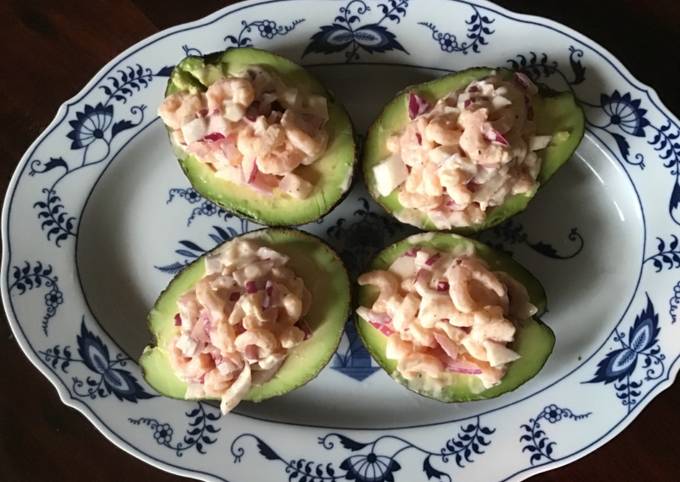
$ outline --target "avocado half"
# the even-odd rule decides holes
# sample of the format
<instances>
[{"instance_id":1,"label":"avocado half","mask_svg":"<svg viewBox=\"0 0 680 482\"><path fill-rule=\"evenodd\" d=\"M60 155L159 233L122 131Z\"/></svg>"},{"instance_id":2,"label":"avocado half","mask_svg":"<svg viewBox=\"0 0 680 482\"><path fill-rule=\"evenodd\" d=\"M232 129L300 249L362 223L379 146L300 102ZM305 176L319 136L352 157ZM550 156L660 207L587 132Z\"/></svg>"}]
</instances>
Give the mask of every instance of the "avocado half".
<instances>
[{"instance_id":1,"label":"avocado half","mask_svg":"<svg viewBox=\"0 0 680 482\"><path fill-rule=\"evenodd\" d=\"M378 193L373 168L389 156L386 144L388 137L403 130L409 121L407 106L408 95L413 91L433 103L449 93L463 88L471 82L489 76L494 70L505 79L511 78L514 73L507 69L471 68L455 74L450 74L434 80L406 88L385 106L382 112L369 129L362 154L362 166L365 182L372 197L396 218L404 208L399 202L396 190L387 196L382 196ZM578 146L584 134L585 122L584 113L571 92L556 92L538 83L539 92L534 103L534 115L538 135L556 135L550 145L539 153L542 159L542 167L537 179L540 185L544 184L572 155ZM524 210L536 192L520 194L509 197L504 204L489 209L483 223L462 227L455 227L450 230L459 234L471 234L491 227ZM409 219L410 223L420 228L433 231L437 229L426 214L421 214L419 218Z\"/></svg>"},{"instance_id":2,"label":"avocado half","mask_svg":"<svg viewBox=\"0 0 680 482\"><path fill-rule=\"evenodd\" d=\"M442 390L433 390L428 384L426 379L405 380L396 370L397 362L387 358L385 353L387 337L360 316L355 315L357 331L368 350L381 367L396 380L407 388L421 395L447 403L473 401L493 398L515 389L536 375L544 365L553 349L555 339L553 331L536 317L546 310L546 297L544 289L535 277L510 257L479 242L452 233L424 233L410 236L388 247L379 253L369 267L369 271L388 269L394 260L415 246L426 247L447 252L460 252L474 246L474 253L487 262L491 270L505 272L524 285L528 292L530 301L539 309L535 317L523 321L518 325L514 342L508 346L522 357L508 365L507 372L500 384L485 390L480 381L474 376L450 373ZM371 306L377 297L378 293L377 289L371 286L358 287L358 302L360 306Z\"/></svg>"},{"instance_id":3,"label":"avocado half","mask_svg":"<svg viewBox=\"0 0 680 482\"><path fill-rule=\"evenodd\" d=\"M222 76L241 72L252 65L261 66L277 74L285 83L310 93L322 95L327 98L329 119L326 125L329 135L327 152L310 166L298 166L295 172L315 186L312 192L306 199L296 199L283 194L264 195L246 185L233 183L216 177L212 169L192 155L188 154L169 137L181 167L194 189L203 196L227 210L261 224L276 226L300 225L314 221L323 216L342 200L351 187L356 158L354 137L352 123L346 111L320 83L302 67L283 57L262 50L245 48L234 48L204 56L190 56L181 61L172 71L166 90L166 96L181 90L205 91L209 85Z\"/></svg>"},{"instance_id":4,"label":"avocado half","mask_svg":"<svg viewBox=\"0 0 680 482\"><path fill-rule=\"evenodd\" d=\"M301 386L313 379L329 361L339 345L351 302L349 279L342 261L332 249L316 237L293 229L263 229L244 234L238 238L255 240L288 256L289 260L287 264L305 283L312 296L312 304L309 312L304 318L311 331L311 336L289 352L287 357L273 378L264 384L252 388L245 399L256 402L284 394ZM148 316L148 326L154 338L154 343L145 348L139 362L147 382L163 396L184 400L187 385L174 374L166 348L175 331L174 321L179 297L194 286L205 273L204 257L230 243L232 238L190 264L173 279L159 297Z\"/></svg>"}]
</instances>

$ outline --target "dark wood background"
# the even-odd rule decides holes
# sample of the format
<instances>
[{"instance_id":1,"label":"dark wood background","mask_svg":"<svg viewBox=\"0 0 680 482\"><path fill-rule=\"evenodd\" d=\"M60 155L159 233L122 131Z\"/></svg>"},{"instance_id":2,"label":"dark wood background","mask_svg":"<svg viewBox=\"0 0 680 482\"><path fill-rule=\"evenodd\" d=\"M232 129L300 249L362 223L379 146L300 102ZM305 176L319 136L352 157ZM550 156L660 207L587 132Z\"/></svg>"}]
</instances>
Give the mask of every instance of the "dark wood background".
<instances>
[{"instance_id":1,"label":"dark wood background","mask_svg":"<svg viewBox=\"0 0 680 482\"><path fill-rule=\"evenodd\" d=\"M0 181L3 193L20 156L51 120L61 102L77 93L104 64L127 47L162 29L206 15L231 2L214 1L128 0L107 1L99 0L2 0L0 4ZM0 400L0 481L170 481L178 478L142 463L111 444L79 413L61 404L54 389L25 358L13 338L6 321L0 322L0 361L2 386ZM680 115L680 3L676 0L633 0L499 1L500 5L516 11L547 17L573 27L609 49L642 81L656 89L666 105ZM653 401L623 433L594 453L570 465L535 477L536 481L618 480L623 481L680 481L680 384L676 384ZM427 8L426 0L417 0L411 8Z\"/></svg>"}]
</instances>

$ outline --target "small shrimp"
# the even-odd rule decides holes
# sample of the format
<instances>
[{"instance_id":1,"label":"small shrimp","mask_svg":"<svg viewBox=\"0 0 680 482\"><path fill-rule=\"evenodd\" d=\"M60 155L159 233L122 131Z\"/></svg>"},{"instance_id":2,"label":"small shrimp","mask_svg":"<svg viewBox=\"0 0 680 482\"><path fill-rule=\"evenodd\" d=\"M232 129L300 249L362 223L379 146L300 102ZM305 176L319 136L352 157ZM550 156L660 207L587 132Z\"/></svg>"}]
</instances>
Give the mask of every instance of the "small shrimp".
<instances>
[{"instance_id":1,"label":"small shrimp","mask_svg":"<svg viewBox=\"0 0 680 482\"><path fill-rule=\"evenodd\" d=\"M420 306L421 300L420 296L416 293L411 292L406 295L401 302L395 312L394 316L392 318L393 327L398 331L402 331L410 325L417 314Z\"/></svg>"},{"instance_id":2,"label":"small shrimp","mask_svg":"<svg viewBox=\"0 0 680 482\"><path fill-rule=\"evenodd\" d=\"M486 350L482 342L471 336L467 336L461 340L461 344L470 355L472 357L478 360L487 361L487 357Z\"/></svg>"},{"instance_id":3,"label":"small shrimp","mask_svg":"<svg viewBox=\"0 0 680 482\"><path fill-rule=\"evenodd\" d=\"M423 210L434 209L443 204L444 200L443 196L429 196L425 194L413 193L400 190L398 193L398 199L401 205L406 208L414 208Z\"/></svg>"},{"instance_id":4,"label":"small shrimp","mask_svg":"<svg viewBox=\"0 0 680 482\"><path fill-rule=\"evenodd\" d=\"M418 345L426 347L435 347L435 342L432 330L428 329L424 327L419 323L419 319L415 319L413 323L410 324L407 333L409 333L413 341Z\"/></svg>"},{"instance_id":5,"label":"small shrimp","mask_svg":"<svg viewBox=\"0 0 680 482\"><path fill-rule=\"evenodd\" d=\"M301 330L295 326L289 326L282 331L279 337L279 341L282 348L287 349L291 349L299 344L303 341L305 337L305 333Z\"/></svg>"},{"instance_id":6,"label":"small shrimp","mask_svg":"<svg viewBox=\"0 0 680 482\"><path fill-rule=\"evenodd\" d=\"M498 306L487 306L474 313L475 322L472 329L471 335L480 340L487 339L500 342L512 342L516 331L515 325L510 321L504 318L502 308Z\"/></svg>"},{"instance_id":7,"label":"small shrimp","mask_svg":"<svg viewBox=\"0 0 680 482\"><path fill-rule=\"evenodd\" d=\"M301 151L308 157L305 163L310 164L320 156L325 151L328 141L328 135L326 131L320 128L314 128L310 122L306 122L304 117L289 109L284 112L281 120L281 124L285 130L286 135L292 146Z\"/></svg>"},{"instance_id":8,"label":"small shrimp","mask_svg":"<svg viewBox=\"0 0 680 482\"><path fill-rule=\"evenodd\" d=\"M407 341L402 340L398 334L394 332L387 340L385 351L385 355L388 359L397 360L401 360L413 351L413 345Z\"/></svg>"},{"instance_id":9,"label":"small shrimp","mask_svg":"<svg viewBox=\"0 0 680 482\"><path fill-rule=\"evenodd\" d=\"M188 121L196 117L205 107L205 101L202 94L193 94L186 92L180 92L170 95L163 100L158 110L158 114L166 125L173 129L179 129Z\"/></svg>"},{"instance_id":10,"label":"small shrimp","mask_svg":"<svg viewBox=\"0 0 680 482\"><path fill-rule=\"evenodd\" d=\"M212 325L213 327L210 332L210 342L222 353L226 353L234 351L235 332L233 326L224 321Z\"/></svg>"},{"instance_id":11,"label":"small shrimp","mask_svg":"<svg viewBox=\"0 0 680 482\"><path fill-rule=\"evenodd\" d=\"M210 112L217 111L222 112L225 108L225 103L230 102L247 108L255 99L255 91L251 82L247 79L234 77L229 77L218 80L209 86L205 94L207 101L207 107Z\"/></svg>"},{"instance_id":12,"label":"small shrimp","mask_svg":"<svg viewBox=\"0 0 680 482\"><path fill-rule=\"evenodd\" d=\"M233 378L232 376L224 376L219 370L215 368L206 373L203 382L203 387L206 395L215 397L220 396L231 386Z\"/></svg>"},{"instance_id":13,"label":"small shrimp","mask_svg":"<svg viewBox=\"0 0 680 482\"><path fill-rule=\"evenodd\" d=\"M247 350L247 347L254 346L257 348L255 359L254 361L267 357L279 349L280 345L276 337L271 331L263 329L256 329L252 330L247 330L236 337L235 342L235 346L240 352L245 353L251 350Z\"/></svg>"},{"instance_id":14,"label":"small shrimp","mask_svg":"<svg viewBox=\"0 0 680 482\"><path fill-rule=\"evenodd\" d=\"M462 132L459 127L457 121L458 116L453 114L446 114L434 117L428 124L425 130L425 139L443 146L454 146L458 144L461 137Z\"/></svg>"},{"instance_id":15,"label":"small shrimp","mask_svg":"<svg viewBox=\"0 0 680 482\"><path fill-rule=\"evenodd\" d=\"M443 319L451 319L455 317L458 312L451 299L446 293L441 294L425 296L422 300L418 314L418 318L423 327L429 329L434 327L437 322Z\"/></svg>"},{"instance_id":16,"label":"small shrimp","mask_svg":"<svg viewBox=\"0 0 680 482\"><path fill-rule=\"evenodd\" d=\"M437 357L423 353L413 352L408 354L398 362L398 371L406 378L413 378L420 375L423 375L435 377L440 376L444 369L444 364Z\"/></svg>"},{"instance_id":17,"label":"small shrimp","mask_svg":"<svg viewBox=\"0 0 680 482\"><path fill-rule=\"evenodd\" d=\"M427 152L431 149L435 147L431 142L423 138L423 132L428 122L425 117L420 117L414 121L408 124L400 138L399 148L401 153L401 158L406 165L413 167L423 164L427 161Z\"/></svg>"},{"instance_id":18,"label":"small shrimp","mask_svg":"<svg viewBox=\"0 0 680 482\"><path fill-rule=\"evenodd\" d=\"M439 169L439 177L441 184L446 190L447 193L456 204L463 205L467 205L472 201L473 193L466 184L472 179L473 175L462 169L454 168L452 169Z\"/></svg>"},{"instance_id":19,"label":"small shrimp","mask_svg":"<svg viewBox=\"0 0 680 482\"><path fill-rule=\"evenodd\" d=\"M393 273L383 270L376 270L360 275L357 280L360 286L371 285L376 286L379 291L378 297L373 305L373 310L380 311L384 311L385 304L390 298L398 293L400 282L398 277Z\"/></svg>"},{"instance_id":20,"label":"small shrimp","mask_svg":"<svg viewBox=\"0 0 680 482\"><path fill-rule=\"evenodd\" d=\"M505 284L508 293L509 305L508 313L514 320L525 320L534 315L537 311L537 307L531 304L529 296L526 287L504 272L494 272L501 282Z\"/></svg>"},{"instance_id":21,"label":"small shrimp","mask_svg":"<svg viewBox=\"0 0 680 482\"><path fill-rule=\"evenodd\" d=\"M489 290L496 295L496 299L492 301L504 303L507 307L507 293L505 287L495 275L480 261L469 258L458 258L457 262L453 264L447 270L446 275L449 281L449 293L456 308L463 313L470 313L480 308L481 303L490 301L485 293L472 287L472 282L476 281L483 287Z\"/></svg>"},{"instance_id":22,"label":"small shrimp","mask_svg":"<svg viewBox=\"0 0 680 482\"><path fill-rule=\"evenodd\" d=\"M244 368L236 379L222 396L220 407L222 414L225 414L231 411L242 399L249 392L251 385L251 372L250 365L245 363Z\"/></svg>"},{"instance_id":23,"label":"small shrimp","mask_svg":"<svg viewBox=\"0 0 680 482\"><path fill-rule=\"evenodd\" d=\"M438 172L437 171L438 167L432 163L428 163L424 165L423 174L423 179L422 186L425 195L436 197L443 194L443 189Z\"/></svg>"},{"instance_id":24,"label":"small shrimp","mask_svg":"<svg viewBox=\"0 0 680 482\"><path fill-rule=\"evenodd\" d=\"M278 175L282 176L291 172L305 161L305 153L290 143L286 143L276 147L271 151L265 155L257 158L256 163L259 170L266 174Z\"/></svg>"},{"instance_id":25,"label":"small shrimp","mask_svg":"<svg viewBox=\"0 0 680 482\"><path fill-rule=\"evenodd\" d=\"M225 320L225 313L226 301L223 297L219 295L217 291L211 288L210 283L219 275L215 274L203 278L196 284L195 289L196 297L199 303L209 311L211 321L219 323Z\"/></svg>"},{"instance_id":26,"label":"small shrimp","mask_svg":"<svg viewBox=\"0 0 680 482\"><path fill-rule=\"evenodd\" d=\"M303 307L302 299L298 297L291 293L287 293L289 294L284 295L281 301L282 306L290 323L291 321L293 324L299 320L302 315Z\"/></svg>"}]
</instances>

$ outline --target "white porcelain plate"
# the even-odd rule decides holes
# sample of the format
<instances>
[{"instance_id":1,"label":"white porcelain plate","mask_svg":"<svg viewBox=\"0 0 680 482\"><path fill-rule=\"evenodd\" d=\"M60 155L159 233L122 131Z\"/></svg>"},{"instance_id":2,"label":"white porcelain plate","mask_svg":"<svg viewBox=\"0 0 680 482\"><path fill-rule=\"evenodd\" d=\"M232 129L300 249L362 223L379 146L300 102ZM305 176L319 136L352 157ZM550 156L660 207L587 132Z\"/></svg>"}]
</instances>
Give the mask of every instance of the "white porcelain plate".
<instances>
[{"instance_id":1,"label":"white porcelain plate","mask_svg":"<svg viewBox=\"0 0 680 482\"><path fill-rule=\"evenodd\" d=\"M108 439L135 456L164 470L209 481L320 481L518 480L582 457L620 432L676 376L680 345L680 323L676 323L680 302L680 126L651 89L641 84L606 50L571 29L544 19L514 14L487 2L370 0L274 0L239 3L201 20L164 31L128 49L100 71L78 95L63 105L51 125L26 152L12 180L3 209L2 297L12 329L26 355L56 387L64 403L81 411ZM348 108L361 134L385 102L404 86L475 65L516 67L557 89L572 91L586 111L587 133L575 156L538 195L527 211L481 237L511 252L545 284L550 309L543 319L556 333L555 351L539 375L514 392L491 401L449 405L419 397L396 384L369 359L350 323L338 353L318 378L296 392L258 405L242 403L236 412L222 418L212 405L161 398L145 383L135 360L149 339L144 316L160 291L182 266L216 244L254 226L215 207L192 191L174 160L162 124L155 115L172 66L185 55L251 45L271 50L306 65L332 89ZM329 240L355 275L377 249L404 235L404 229L369 201L362 185L355 185L352 195L322 221L303 227Z\"/></svg>"}]
</instances>

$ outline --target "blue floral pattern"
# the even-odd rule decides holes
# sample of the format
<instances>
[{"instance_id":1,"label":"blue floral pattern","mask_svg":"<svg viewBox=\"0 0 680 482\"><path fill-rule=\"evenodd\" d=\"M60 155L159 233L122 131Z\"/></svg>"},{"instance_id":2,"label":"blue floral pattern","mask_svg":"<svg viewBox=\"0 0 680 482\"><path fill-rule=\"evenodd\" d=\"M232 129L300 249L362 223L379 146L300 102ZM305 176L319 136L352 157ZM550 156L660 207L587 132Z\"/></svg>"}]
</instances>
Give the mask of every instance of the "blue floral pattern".
<instances>
[{"instance_id":1,"label":"blue floral pattern","mask_svg":"<svg viewBox=\"0 0 680 482\"><path fill-rule=\"evenodd\" d=\"M515 245L522 244L530 248L536 252L546 257L558 260L563 260L572 259L582 252L585 244L584 240L577 227L572 227L567 236L567 240L574 245L568 252L560 252L551 244L544 241L531 241L524 227L513 218L501 224L496 226L480 235L479 238L487 244L495 248L512 254L509 245Z\"/></svg>"},{"instance_id":2,"label":"blue floral pattern","mask_svg":"<svg viewBox=\"0 0 680 482\"><path fill-rule=\"evenodd\" d=\"M546 406L536 417L530 419L527 424L523 424L519 427L523 432L519 439L524 445L521 451L530 453L530 463L532 466L540 463L546 463L554 460L553 455L554 449L557 444L549 438L542 426L542 421L546 421L552 424L558 423L562 420L574 420L576 421L584 419L591 415L591 412L577 415L567 408L562 408L554 404Z\"/></svg>"},{"instance_id":3,"label":"blue floral pattern","mask_svg":"<svg viewBox=\"0 0 680 482\"><path fill-rule=\"evenodd\" d=\"M471 6L473 13L470 18L465 21L467 28L465 36L467 40L459 41L457 35L447 32L443 32L431 22L419 22L418 24L428 28L431 32L432 38L438 43L441 50L447 53L461 53L465 55L471 52L476 53L480 53L481 46L488 45L488 37L494 33L491 27L495 20L486 15L482 15L475 6Z\"/></svg>"},{"instance_id":4,"label":"blue floral pattern","mask_svg":"<svg viewBox=\"0 0 680 482\"><path fill-rule=\"evenodd\" d=\"M678 311L680 308L680 282L677 282L673 288L673 294L669 301L669 314L671 318L671 323L673 324L677 321L678 315Z\"/></svg>"},{"instance_id":5,"label":"blue floral pattern","mask_svg":"<svg viewBox=\"0 0 680 482\"><path fill-rule=\"evenodd\" d=\"M360 50L370 54L398 50L408 55L408 52L397 39L395 35L383 24L391 22L398 24L406 15L409 4L408 0L388 0L384 3L376 5L383 15L376 21L371 23L365 23L365 18L372 10L368 3L362 0L352 0L339 9L339 13L332 24L321 26L319 31L312 36L311 41L303 52L303 57L311 53L331 54L344 51L346 62L352 62L360 59Z\"/></svg>"},{"instance_id":6,"label":"blue floral pattern","mask_svg":"<svg viewBox=\"0 0 680 482\"><path fill-rule=\"evenodd\" d=\"M260 38L270 40L277 36L283 36L294 30L296 26L303 22L305 19L298 19L294 20L288 25L281 25L272 20L264 19L249 22L245 20L241 22L242 27L240 31L237 35L226 35L223 40L231 46L236 47L253 47L253 39L245 34L251 34L255 28Z\"/></svg>"},{"instance_id":7,"label":"blue floral pattern","mask_svg":"<svg viewBox=\"0 0 680 482\"><path fill-rule=\"evenodd\" d=\"M189 264L194 261L208 251L218 245L240 234L232 227L228 227L213 226L213 232L209 236L214 245L206 249L192 241L188 240L183 240L179 241L180 247L175 250L176 254L183 258L179 261L176 261L166 265L159 265L153 266L158 270L172 275L176 274Z\"/></svg>"},{"instance_id":8,"label":"blue floral pattern","mask_svg":"<svg viewBox=\"0 0 680 482\"><path fill-rule=\"evenodd\" d=\"M347 267L351 277L356 277L366 268L368 263L379 250L412 230L396 222L390 217L376 213L366 198L359 198L359 208L355 210L351 218L339 218L332 227L327 228L326 233L330 243L337 251ZM331 364L332 368L358 381L363 381L379 369L375 364L361 341L350 316L346 324L345 333L348 342L346 348L341 348L335 355Z\"/></svg>"},{"instance_id":9,"label":"blue floral pattern","mask_svg":"<svg viewBox=\"0 0 680 482\"><path fill-rule=\"evenodd\" d=\"M658 344L658 337L660 332L659 319L651 300L647 294L647 305L635 319L629 330L627 338L617 327L614 331L613 341L621 347L612 350L598 363L598 367L594 377L584 383L596 383L613 384L617 397L629 412L633 409L642 393L640 389L645 382L659 379L665 372L665 357ZM636 369L640 366L644 374L635 380Z\"/></svg>"},{"instance_id":10,"label":"blue floral pattern","mask_svg":"<svg viewBox=\"0 0 680 482\"><path fill-rule=\"evenodd\" d=\"M237 219L240 223L240 233L247 232L250 228L250 220L243 218L239 218L232 213L220 207L208 200L204 198L192 187L186 188L170 188L168 194L169 196L165 204L170 204L176 199L183 199L191 205L195 205L187 219L186 223L188 227L193 221L199 217L218 217L225 221L232 219Z\"/></svg>"},{"instance_id":11,"label":"blue floral pattern","mask_svg":"<svg viewBox=\"0 0 680 482\"><path fill-rule=\"evenodd\" d=\"M137 92L148 87L155 77L168 77L170 71L165 67L155 72L138 64L121 68L107 78L99 87L106 96L105 101L94 104L85 104L81 110L76 112L69 122L71 129L66 135L71 142L71 155L79 160L66 160L64 156L52 157L46 163L36 158L30 162L29 176L42 175L58 170L62 173L42 190L44 198L34 203L34 208L38 209L38 218L41 222L41 227L46 233L47 239L53 241L58 248L67 238L76 236L76 217L68 213L58 192L58 185L67 177L85 168L99 164L109 159L112 141L122 133L141 125L144 120L146 104L134 105L128 109L129 113L119 118L115 115L114 103L125 104ZM75 155L80 150L80 156Z\"/></svg>"},{"instance_id":12,"label":"blue floral pattern","mask_svg":"<svg viewBox=\"0 0 680 482\"><path fill-rule=\"evenodd\" d=\"M48 336L48 330L49 322L55 315L59 306L63 303L63 294L58 285L58 277L53 274L53 269L51 265L45 265L39 261L32 264L27 261L22 265L12 267L12 281L9 287L9 291L16 290L19 295L23 295L29 290L45 287L47 291L44 296L43 301L45 309L41 325L44 335Z\"/></svg>"},{"instance_id":13,"label":"blue floral pattern","mask_svg":"<svg viewBox=\"0 0 680 482\"><path fill-rule=\"evenodd\" d=\"M216 434L222 430L213 423L219 420L220 414L218 410L198 401L195 408L184 414L189 419L187 428L180 442L174 440L175 429L168 423L161 422L155 418L142 417L138 418L128 418L129 422L135 425L143 425L151 428L153 437L159 445L166 447L174 451L177 457L182 457L186 451L193 449L200 454L206 455L206 445L211 445L217 442Z\"/></svg>"},{"instance_id":14,"label":"blue floral pattern","mask_svg":"<svg viewBox=\"0 0 680 482\"><path fill-rule=\"evenodd\" d=\"M491 437L496 430L481 424L479 416L459 426L459 433L446 441L440 449L429 450L408 441L401 437L389 435L383 435L369 442L361 442L339 433L329 433L319 439L319 444L327 450L334 450L336 442L351 453L335 468L333 464L303 459L287 459L281 456L261 438L251 433L245 433L238 436L233 440L230 450L235 463L240 463L246 452L242 442L247 438L255 441L259 454L268 460L282 463L290 481L299 477L299 481L316 482L326 481L355 480L359 482L395 482L395 474L402 468L397 460L403 452L410 450L422 455L422 471L428 480L435 479L441 482L453 482L451 475L434 466L433 462L437 461L446 464L453 459L457 467L462 468L467 464L475 462L473 456L485 454L484 448L490 445Z\"/></svg>"},{"instance_id":15,"label":"blue floral pattern","mask_svg":"<svg viewBox=\"0 0 680 482\"><path fill-rule=\"evenodd\" d=\"M120 401L124 400L135 403L140 400L152 398L156 396L147 392L130 372L124 368L131 359L120 352L112 359L108 348L101 339L87 328L83 316L80 332L76 337L77 351L80 358L74 358L72 347L56 345L38 353L54 370L60 370L67 374L72 363L82 364L89 372L84 378L76 376L72 377L71 393L79 397L92 399L105 398L112 395Z\"/></svg>"},{"instance_id":16,"label":"blue floral pattern","mask_svg":"<svg viewBox=\"0 0 680 482\"><path fill-rule=\"evenodd\" d=\"M526 73L535 80L557 76L567 88L571 90L580 104L586 109L586 122L589 127L605 132L613 138L624 161L641 169L645 169L645 158L640 152L631 155L630 140L636 138L646 139L648 144L658 153L658 157L674 178L674 182L668 204L669 214L674 223L680 225L680 141L680 127L666 115L663 125L653 125L647 117L648 111L642 107L641 99L634 97L632 93L616 90L601 93L598 102L591 102L580 96L575 88L585 81L586 70L581 61L584 51L572 45L569 49L569 59L570 75L562 70L556 61L550 61L547 54L538 54L532 51L528 55L520 54L507 61L512 68ZM608 120L604 123L593 120L596 116L603 114ZM650 132L654 134L649 139Z\"/></svg>"},{"instance_id":17,"label":"blue floral pattern","mask_svg":"<svg viewBox=\"0 0 680 482\"><path fill-rule=\"evenodd\" d=\"M172 65L153 69L138 64L130 54L68 107L65 119L54 124L56 135L67 141L61 151L49 152L39 142L30 157L26 171L39 185L33 205L49 248L60 247L77 235L79 214L67 195L63 180L84 169L110 162L112 151L148 126L148 110L136 95L170 75ZM187 424L186 430L149 410L153 403L137 403L156 395L149 392L127 357L103 343L94 325L87 326L84 319L62 317L66 344L50 329L47 345L37 344L28 324L37 320L19 320L15 311L11 327L29 328L26 334L16 331L19 341L33 345L44 364L82 405L89 417L102 414L95 400L120 401L149 417L132 418L129 425L136 425L171 458L203 454L218 441L220 425L208 405L201 404L184 412ZM613 86L595 92L582 62L585 50L598 52L598 48L571 46L564 66L540 53L526 51L507 62L537 79L561 82L576 95L586 112L591 133L603 133L605 148L612 144L615 157L623 159L637 189L637 176L657 162L669 176L667 211L675 224L680 226L680 129L674 118L644 88L638 88L625 72ZM332 433L321 438L321 447L334 457L333 465L278 456L288 449L273 438L267 442L258 434L242 434L233 441L231 453L238 462L247 454L245 442L254 440L261 455L281 467L281 476L297 480L408 480L406 469L420 471L423 479L452 480L441 466L451 460L452 470L476 460L489 442L505 443L500 434L474 420L455 429L460 432L436 451L417 446L414 439L366 435L367 442ZM496 41L505 18L479 5L471 17L463 10L464 30L456 31L430 17L419 25L405 25L406 11L413 18L415 9L406 1L353 1L346 2L332 23L318 27L302 55L342 53L348 63L390 50L399 59L415 52L415 45L406 44L408 27L416 34L432 36L431 47L448 53L487 53L487 40ZM616 423L625 425L640 408L640 402L668 382L676 355L670 349L662 354L662 326L667 340L671 328L658 318L667 313L671 324L675 322L680 304L680 282L666 284L663 292L653 292L653 296L662 296L664 307L648 298L635 320L624 320L610 337L596 365L584 383L617 396L624 408ZM71 281L66 272L58 279L51 265L34 261L17 249L8 255L7 286L11 292L8 311L34 305L45 308L41 332L48 336L48 323L58 314L63 315ZM198 220L216 222L206 239L183 235L167 273L177 270L209 248L209 241L217 243L249 228L240 226L218 207L178 188L173 202L188 204L187 226ZM392 234L381 215L364 205L327 234L356 270L370 257L372 239L366 234L380 231L384 244ZM585 417L559 405L549 405L520 427L524 451L531 459L521 467L545 465L580 453L555 454L556 443L546 435L544 428ZM520 225L507 224L499 234L503 248L519 244L556 259L572 258L581 252L585 242L576 228L565 234L570 244L538 241ZM677 235L666 229L651 233L659 242L644 254L648 275L669 281L680 265ZM227 46L248 45L288 34L298 24L286 24L272 15L270 19L231 22L236 27L224 39ZM355 336L348 327L349 349L336 355L335 368L358 379L373 372ZM201 55L201 51L184 43L185 55ZM366 218L365 234L351 222ZM343 247L346 238L355 240L357 251ZM383 444L387 440L400 446L389 451ZM126 432L106 431L124 437ZM231 232L222 222L235 226ZM297 41L304 42L298 28ZM401 456L408 451L414 458Z\"/></svg>"},{"instance_id":18,"label":"blue floral pattern","mask_svg":"<svg viewBox=\"0 0 680 482\"><path fill-rule=\"evenodd\" d=\"M668 270L680 268L680 256L679 241L677 235L671 235L668 243L661 238L657 238L657 247L656 252L647 257L644 261L644 263L651 262L656 272L660 272L665 269Z\"/></svg>"}]
</instances>

